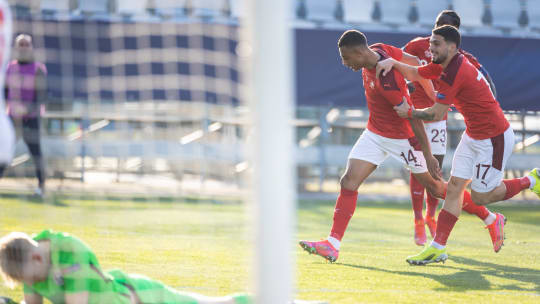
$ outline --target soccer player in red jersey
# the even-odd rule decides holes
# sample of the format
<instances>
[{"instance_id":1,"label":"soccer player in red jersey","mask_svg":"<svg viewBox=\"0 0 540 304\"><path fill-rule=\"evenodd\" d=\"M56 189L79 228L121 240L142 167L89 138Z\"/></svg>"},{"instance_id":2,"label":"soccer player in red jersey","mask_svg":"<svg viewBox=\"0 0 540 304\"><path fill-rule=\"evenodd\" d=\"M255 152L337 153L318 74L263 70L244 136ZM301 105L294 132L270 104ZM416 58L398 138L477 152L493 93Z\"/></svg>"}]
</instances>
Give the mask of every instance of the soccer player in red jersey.
<instances>
[{"instance_id":1,"label":"soccer player in red jersey","mask_svg":"<svg viewBox=\"0 0 540 304\"><path fill-rule=\"evenodd\" d=\"M375 73L378 62L386 58L391 58L415 65L419 64L419 59L406 53L400 49L392 46L379 43L368 46L365 36L360 31L350 30L344 33L339 40L338 45L343 64L355 71L362 69L362 76L368 108L370 113L367 127L350 152L346 170L340 181L341 190L336 202L331 233L327 239L320 242L300 241L300 246L309 252L317 254L332 262L338 258L339 249L341 241L350 219L355 211L359 187L363 182L389 155L398 160L414 174L416 179L422 183L435 197L444 198L446 185L442 180L433 178L428 171L433 172L438 172L438 161L432 156L422 122L417 119L404 119L399 117L394 107L402 102L410 104L410 99L403 76L397 72L391 72L383 77L376 77ZM428 79L419 81L428 92L432 92L435 99L432 83ZM473 204L469 193L465 193L465 200Z\"/></svg>"},{"instance_id":2,"label":"soccer player in red jersey","mask_svg":"<svg viewBox=\"0 0 540 304\"><path fill-rule=\"evenodd\" d=\"M514 141L514 133L501 108L490 90L489 85L482 73L470 63L464 55L459 53L461 38L458 30L454 26L446 25L433 29L430 41L430 50L433 55L432 62L426 66L418 67L407 65L390 58L378 63L377 74L383 77L388 73L393 73L397 70L409 80L434 79L438 86L435 104L429 108L418 110L404 103L394 108L400 117L416 118L430 121L442 119L453 104L464 117L466 128L455 152L452 167L451 177L448 183L447 194L442 211L439 213L435 240L419 254L408 257L406 261L412 264L424 264L443 261L447 258L446 249L446 242L460 214L462 203L462 195L467 185L471 183L471 194L474 201L483 205L511 198L526 188L540 196L540 180L538 169L534 169L525 177L503 180L505 165L512 152Z\"/></svg>"},{"instance_id":3,"label":"soccer player in red jersey","mask_svg":"<svg viewBox=\"0 0 540 304\"><path fill-rule=\"evenodd\" d=\"M427 192L426 209L425 219L422 214L424 201L424 187L410 174L410 189L414 218L415 227L414 232L414 240L417 245L423 246L427 241L425 229L425 224L428 226L431 236L435 237L436 225L435 215L439 200ZM424 124L433 155L438 161L441 169L446 151L446 114L441 121L424 121ZM496 232L495 226L496 214L491 212L484 206L479 206L475 204L463 204L463 210L471 214L477 215L486 225L489 230L495 253L500 250L502 243L498 242L499 237ZM410 41L404 46L403 50L408 53L419 58L423 66L431 62L431 53L429 50L429 42L430 36L426 37L418 37ZM431 106L435 103L425 92L418 82L413 82L413 89L411 93L411 100L415 109L423 109ZM452 25L459 29L460 23L460 18L455 11L449 10L444 10L436 17L435 27L446 25ZM495 96L495 87L488 73L473 55L459 48L458 52L462 54L478 69L482 72L490 84L490 87ZM436 91L438 84L434 83Z\"/></svg>"}]
</instances>

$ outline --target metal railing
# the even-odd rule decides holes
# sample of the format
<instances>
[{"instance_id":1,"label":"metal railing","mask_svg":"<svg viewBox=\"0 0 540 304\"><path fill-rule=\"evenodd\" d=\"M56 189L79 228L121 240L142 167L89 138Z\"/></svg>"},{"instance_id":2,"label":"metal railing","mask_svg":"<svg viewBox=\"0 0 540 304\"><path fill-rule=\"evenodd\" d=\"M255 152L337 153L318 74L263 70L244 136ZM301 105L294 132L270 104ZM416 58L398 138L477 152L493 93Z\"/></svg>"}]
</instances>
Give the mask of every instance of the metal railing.
<instances>
[{"instance_id":1,"label":"metal railing","mask_svg":"<svg viewBox=\"0 0 540 304\"><path fill-rule=\"evenodd\" d=\"M60 179L75 179L85 180L85 175L88 171L115 174L118 181L123 174L150 175L167 175L181 181L185 174L198 176L203 180L218 180L240 187L242 173L249 169L249 162L246 157L245 144L250 132L249 123L240 109L201 104L190 111L171 111L165 116L150 112L145 115L136 115L127 111L112 112L106 111L83 115L79 113L49 112L43 118L42 146L47 160L48 175ZM338 180L344 169L349 151L367 124L368 113L366 109L311 108L298 109L297 119L292 122L296 129L297 145L294 152L298 176L298 188L306 190L306 183L318 184L321 188L327 180ZM517 140L514 153L507 165L507 171L519 174L540 160L540 116L535 112L520 111L505 113L515 131ZM464 124L460 113L451 112L448 121L448 153L443 168L448 175L453 152L464 129ZM371 176L370 181L390 181L396 179L408 179L408 173L399 162L390 158ZM31 160L23 147L19 145L16 157L8 174L12 176L25 176Z\"/></svg>"}]
</instances>

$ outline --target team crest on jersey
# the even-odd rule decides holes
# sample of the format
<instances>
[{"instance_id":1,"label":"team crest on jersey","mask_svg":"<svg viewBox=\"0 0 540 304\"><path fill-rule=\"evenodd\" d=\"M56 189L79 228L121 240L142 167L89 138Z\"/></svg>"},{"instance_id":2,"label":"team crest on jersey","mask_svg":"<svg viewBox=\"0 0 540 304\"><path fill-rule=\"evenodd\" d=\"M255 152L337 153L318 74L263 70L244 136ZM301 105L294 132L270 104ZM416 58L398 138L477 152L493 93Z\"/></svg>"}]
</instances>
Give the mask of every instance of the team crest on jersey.
<instances>
[{"instance_id":1,"label":"team crest on jersey","mask_svg":"<svg viewBox=\"0 0 540 304\"><path fill-rule=\"evenodd\" d=\"M366 87L366 85L370 87L372 89L376 88L375 87L375 83L372 78L371 80L370 78L367 74L363 74L364 80L365 80L364 84Z\"/></svg>"},{"instance_id":2,"label":"team crest on jersey","mask_svg":"<svg viewBox=\"0 0 540 304\"><path fill-rule=\"evenodd\" d=\"M52 271L53 275L53 279L56 284L61 286L64 285L64 275L72 273L81 269L81 268L80 264L75 264L71 266L66 268L61 269L55 268Z\"/></svg>"},{"instance_id":3,"label":"team crest on jersey","mask_svg":"<svg viewBox=\"0 0 540 304\"><path fill-rule=\"evenodd\" d=\"M446 96L445 95L441 93L437 93L437 97L436 95L437 98L442 100L445 99Z\"/></svg>"},{"instance_id":4,"label":"team crest on jersey","mask_svg":"<svg viewBox=\"0 0 540 304\"><path fill-rule=\"evenodd\" d=\"M58 269L55 269L51 272L53 272L53 279L56 284L60 286L64 285L64 281L62 271Z\"/></svg>"}]
</instances>

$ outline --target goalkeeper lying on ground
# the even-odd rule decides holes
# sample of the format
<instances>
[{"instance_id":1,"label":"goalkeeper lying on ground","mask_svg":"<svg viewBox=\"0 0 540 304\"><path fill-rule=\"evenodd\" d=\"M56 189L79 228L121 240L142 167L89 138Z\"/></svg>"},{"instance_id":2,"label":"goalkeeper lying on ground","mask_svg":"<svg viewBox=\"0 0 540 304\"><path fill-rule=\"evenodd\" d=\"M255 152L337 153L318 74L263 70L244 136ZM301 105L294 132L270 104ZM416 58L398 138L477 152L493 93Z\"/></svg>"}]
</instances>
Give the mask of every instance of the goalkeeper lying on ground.
<instances>
[{"instance_id":1,"label":"goalkeeper lying on ground","mask_svg":"<svg viewBox=\"0 0 540 304\"><path fill-rule=\"evenodd\" d=\"M49 230L45 230L31 238L27 234L14 232L0 239L0 273L9 287L13 287L18 283L24 283L24 299L26 304L43 304L43 297L55 304L63 303L70 304L199 304L205 303L240 304L252 303L246 295L236 295L218 298L213 298L177 291L159 282L143 276L127 274L119 270L103 271L95 255L88 246L79 239L68 234Z\"/></svg>"}]
</instances>

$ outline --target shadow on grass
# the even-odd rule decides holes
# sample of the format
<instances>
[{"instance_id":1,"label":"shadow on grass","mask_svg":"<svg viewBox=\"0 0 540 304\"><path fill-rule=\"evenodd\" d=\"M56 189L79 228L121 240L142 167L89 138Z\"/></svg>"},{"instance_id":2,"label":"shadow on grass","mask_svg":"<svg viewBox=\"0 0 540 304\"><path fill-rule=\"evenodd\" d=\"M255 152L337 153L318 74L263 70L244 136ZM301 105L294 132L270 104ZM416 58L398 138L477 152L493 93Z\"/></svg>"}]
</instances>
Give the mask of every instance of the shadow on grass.
<instances>
[{"instance_id":1,"label":"shadow on grass","mask_svg":"<svg viewBox=\"0 0 540 304\"><path fill-rule=\"evenodd\" d=\"M525 291L533 291L540 292L540 271L536 269L518 267L502 265L480 261L464 257L457 256L453 256L448 259L460 264L471 265L483 268L482 273L489 275L518 281L535 285L536 286L530 289L526 289L513 285L505 285L501 287L503 289Z\"/></svg>"},{"instance_id":2,"label":"shadow on grass","mask_svg":"<svg viewBox=\"0 0 540 304\"><path fill-rule=\"evenodd\" d=\"M424 273L413 271L399 271L369 266L335 263L338 265L355 268L392 274L395 274L412 277L421 277L434 280L445 286L444 288L434 288L438 291L456 291L479 290L509 290L535 292L540 292L540 271L535 269L515 267L482 262L467 258L456 256L448 258L459 264L474 266L482 268L481 270L477 270L469 269L447 265L419 266L410 266L413 267L442 267L458 271L451 274L444 274ZM535 286L531 288L525 288L515 285L504 285L494 288L491 284L485 277L486 275L500 277L506 279L510 279L529 284L534 284Z\"/></svg>"},{"instance_id":3,"label":"shadow on grass","mask_svg":"<svg viewBox=\"0 0 540 304\"><path fill-rule=\"evenodd\" d=\"M398 271L368 266L348 264L342 264L336 263L339 265L361 269L401 275L412 277L421 277L434 280L447 287L435 289L441 291L449 290L456 291L479 290L491 290L491 283L485 279L480 271L465 269L459 272L450 274L442 274L444 275L437 274L423 273L411 271ZM447 267L451 269L456 267Z\"/></svg>"},{"instance_id":4,"label":"shadow on grass","mask_svg":"<svg viewBox=\"0 0 540 304\"><path fill-rule=\"evenodd\" d=\"M25 195L17 194L2 194L0 197L5 198L11 199L15 199L22 203L34 204L39 205L51 205L61 207L68 207L68 205L64 203L63 203L61 199L57 197L48 197L42 198L39 196L35 195L23 194Z\"/></svg>"}]
</instances>

